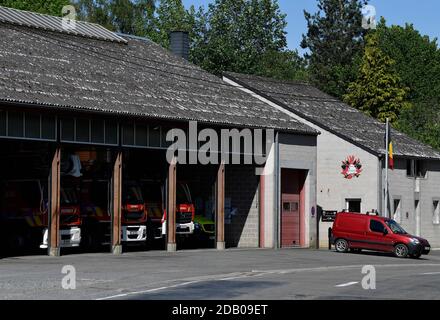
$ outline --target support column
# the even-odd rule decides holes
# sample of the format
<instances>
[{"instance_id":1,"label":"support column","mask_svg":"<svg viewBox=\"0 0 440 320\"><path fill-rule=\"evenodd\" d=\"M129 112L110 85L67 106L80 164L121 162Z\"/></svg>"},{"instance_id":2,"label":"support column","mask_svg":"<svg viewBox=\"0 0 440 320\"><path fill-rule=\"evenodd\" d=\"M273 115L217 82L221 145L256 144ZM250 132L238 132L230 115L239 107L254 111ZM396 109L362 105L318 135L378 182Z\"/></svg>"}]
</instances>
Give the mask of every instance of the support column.
<instances>
[{"instance_id":1,"label":"support column","mask_svg":"<svg viewBox=\"0 0 440 320\"><path fill-rule=\"evenodd\" d=\"M50 176L50 198L49 227L49 241L48 252L49 256L60 256L60 170L61 152L61 148L57 146L52 160Z\"/></svg>"},{"instance_id":2,"label":"support column","mask_svg":"<svg viewBox=\"0 0 440 320\"><path fill-rule=\"evenodd\" d=\"M178 158L174 157L171 162L169 166L167 184L167 219L167 252L174 252L177 250L176 239L176 195L177 173L177 159Z\"/></svg>"},{"instance_id":3,"label":"support column","mask_svg":"<svg viewBox=\"0 0 440 320\"><path fill-rule=\"evenodd\" d=\"M122 253L121 232L121 228L122 194L122 151L118 151L114 164L112 178L112 242L112 253L117 255Z\"/></svg>"},{"instance_id":4,"label":"support column","mask_svg":"<svg viewBox=\"0 0 440 320\"><path fill-rule=\"evenodd\" d=\"M216 188L216 228L217 232L216 237L216 246L218 250L225 250L225 163L226 162L222 161L218 169L217 175Z\"/></svg>"}]
</instances>

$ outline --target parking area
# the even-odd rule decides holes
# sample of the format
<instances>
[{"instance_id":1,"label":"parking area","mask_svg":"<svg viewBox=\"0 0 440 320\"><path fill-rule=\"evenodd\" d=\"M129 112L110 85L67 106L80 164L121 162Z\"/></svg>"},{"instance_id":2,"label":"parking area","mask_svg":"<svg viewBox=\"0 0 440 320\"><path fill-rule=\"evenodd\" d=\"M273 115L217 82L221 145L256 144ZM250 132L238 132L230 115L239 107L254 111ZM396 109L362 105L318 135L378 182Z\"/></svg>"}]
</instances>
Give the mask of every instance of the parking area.
<instances>
[{"instance_id":1,"label":"parking area","mask_svg":"<svg viewBox=\"0 0 440 320\"><path fill-rule=\"evenodd\" d=\"M340 254L333 251L298 249L270 250L260 249L252 250L233 249L220 252L213 250L190 250L173 253L161 252L133 252L118 256L103 254L72 254L59 257L33 256L0 259L0 299L176 299L180 300L215 299L331 299L345 298L388 299L438 299L440 291L440 252L436 251L420 260L406 259L399 259L389 255L372 253L352 254ZM375 266L377 282L375 290L364 290L361 285L364 275L361 269L366 265ZM72 270L75 270L76 289L63 289L63 277L72 276Z\"/></svg>"}]
</instances>

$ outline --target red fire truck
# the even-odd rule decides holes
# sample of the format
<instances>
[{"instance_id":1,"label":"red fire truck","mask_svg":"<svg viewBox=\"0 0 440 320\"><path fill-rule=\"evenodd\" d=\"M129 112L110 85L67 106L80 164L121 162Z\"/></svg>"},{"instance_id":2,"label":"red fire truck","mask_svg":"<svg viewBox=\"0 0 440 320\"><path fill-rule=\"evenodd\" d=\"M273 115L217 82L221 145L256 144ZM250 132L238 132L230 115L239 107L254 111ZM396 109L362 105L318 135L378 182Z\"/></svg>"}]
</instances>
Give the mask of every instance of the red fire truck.
<instances>
[{"instance_id":1,"label":"red fire truck","mask_svg":"<svg viewBox=\"0 0 440 320\"><path fill-rule=\"evenodd\" d=\"M167 217L166 213L165 186L163 182L155 180L142 180L141 184L149 219L148 228L149 226L149 234L153 234L155 239L160 239L166 237L166 223ZM194 226L195 208L191 196L190 189L187 183L181 182L177 183L176 198L177 207L176 212L176 234L182 236L192 235L194 232Z\"/></svg>"},{"instance_id":2,"label":"red fire truck","mask_svg":"<svg viewBox=\"0 0 440 320\"><path fill-rule=\"evenodd\" d=\"M108 180L81 180L81 212L83 223L83 246L89 249L95 249L102 245L110 244L111 238L110 226L111 222L110 203L111 195L110 184ZM121 218L122 230L121 239L124 244L138 244L142 245L146 243L147 233L147 213L141 190L138 184L133 181L128 181L123 184L122 205L122 220Z\"/></svg>"},{"instance_id":3,"label":"red fire truck","mask_svg":"<svg viewBox=\"0 0 440 320\"><path fill-rule=\"evenodd\" d=\"M40 248L44 249L48 247L48 201L47 182L42 180L34 179L36 180L4 180L1 186L0 217L3 235L8 243L9 249L23 249ZM76 189L66 186L61 186L60 195L60 247L79 247L81 239L81 219L77 193Z\"/></svg>"}]
</instances>

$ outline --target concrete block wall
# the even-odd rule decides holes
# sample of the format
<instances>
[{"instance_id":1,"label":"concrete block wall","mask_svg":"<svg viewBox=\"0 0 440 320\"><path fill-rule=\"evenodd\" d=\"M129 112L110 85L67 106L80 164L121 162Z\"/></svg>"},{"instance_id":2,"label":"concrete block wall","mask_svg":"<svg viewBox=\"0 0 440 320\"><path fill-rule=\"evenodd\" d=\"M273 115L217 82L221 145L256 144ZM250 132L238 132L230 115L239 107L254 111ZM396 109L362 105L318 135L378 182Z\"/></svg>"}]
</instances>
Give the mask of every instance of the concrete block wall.
<instances>
[{"instance_id":1,"label":"concrete block wall","mask_svg":"<svg viewBox=\"0 0 440 320\"><path fill-rule=\"evenodd\" d=\"M433 223L434 206L433 204L434 200L440 200L440 161L426 161L427 169L427 174L425 178L420 178L408 177L406 167L407 166L406 159L396 159L395 164L395 169L389 171L389 179L390 209L392 214L394 214L394 200L399 198L401 202L400 217L394 217L398 223L402 225L406 231L417 236L417 226L415 201L420 200L420 236L428 239L433 247L440 248L440 225ZM417 192L417 185L419 185L419 192Z\"/></svg>"},{"instance_id":2,"label":"concrete block wall","mask_svg":"<svg viewBox=\"0 0 440 320\"><path fill-rule=\"evenodd\" d=\"M408 232L414 234L416 233L415 220L415 202L416 198L415 191L415 179L413 178L407 177L406 163L406 159L395 159L395 166L394 170L389 170L388 174L389 178L389 207L391 214L402 227ZM394 216L394 200L399 199L401 200L400 208L400 216ZM385 169L382 167L383 175L385 177Z\"/></svg>"},{"instance_id":3,"label":"concrete block wall","mask_svg":"<svg viewBox=\"0 0 440 320\"><path fill-rule=\"evenodd\" d=\"M259 248L259 219L260 212L259 203L259 185L260 177L256 175L255 166L235 165L226 165L225 178L225 197L232 199L232 207L238 209L237 215L232 217L232 224L225 224L225 239L227 247L250 248Z\"/></svg>"},{"instance_id":4,"label":"concrete block wall","mask_svg":"<svg viewBox=\"0 0 440 320\"><path fill-rule=\"evenodd\" d=\"M429 240L432 246L436 248L440 248L440 224L435 224L433 220L434 210L434 201L440 201L440 161L430 161L427 163L428 169L427 178L420 181L420 185L421 191L420 195L421 211L421 236Z\"/></svg>"}]
</instances>

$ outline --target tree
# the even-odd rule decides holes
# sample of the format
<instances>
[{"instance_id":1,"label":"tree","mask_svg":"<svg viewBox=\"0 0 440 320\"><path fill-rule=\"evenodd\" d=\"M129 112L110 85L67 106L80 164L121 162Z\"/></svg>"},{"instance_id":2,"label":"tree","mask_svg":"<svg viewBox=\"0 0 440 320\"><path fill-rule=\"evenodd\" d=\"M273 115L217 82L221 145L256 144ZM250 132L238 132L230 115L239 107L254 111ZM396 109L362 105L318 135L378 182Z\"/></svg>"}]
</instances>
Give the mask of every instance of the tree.
<instances>
[{"instance_id":1,"label":"tree","mask_svg":"<svg viewBox=\"0 0 440 320\"><path fill-rule=\"evenodd\" d=\"M310 51L304 55L309 62L309 69L311 81L321 89L329 94L340 98L345 94L348 84L356 78L356 74L363 48L365 31L362 27L362 6L366 4L367 0L318 0L318 12L314 14L304 11L304 14L307 21L308 29L307 35L303 35L301 47Z\"/></svg>"},{"instance_id":2,"label":"tree","mask_svg":"<svg viewBox=\"0 0 440 320\"><path fill-rule=\"evenodd\" d=\"M423 36L416 30L412 24L406 24L405 27L393 25L387 28L385 19L383 17L378 25L377 31L379 46L383 52L396 62L394 67L401 79L403 84L410 88L409 97L410 101L425 101L440 96L440 52L438 48L437 39L430 40L428 36Z\"/></svg>"},{"instance_id":3,"label":"tree","mask_svg":"<svg viewBox=\"0 0 440 320\"><path fill-rule=\"evenodd\" d=\"M407 93L409 89L402 86L399 76L395 73L394 66L395 62L382 52L378 45L378 33L372 33L367 38L367 42L359 72L358 78L349 85L347 94L343 95L344 101L364 112L369 115L374 117L383 122L388 118L394 123L402 111L409 108L410 104L407 100Z\"/></svg>"},{"instance_id":4,"label":"tree","mask_svg":"<svg viewBox=\"0 0 440 320\"><path fill-rule=\"evenodd\" d=\"M96 23L101 25L110 30L133 35L146 36L155 33L155 19L154 15L155 9L155 0L76 0L74 3L79 13L79 19L85 21Z\"/></svg>"},{"instance_id":5,"label":"tree","mask_svg":"<svg viewBox=\"0 0 440 320\"><path fill-rule=\"evenodd\" d=\"M281 52L275 51L269 51L263 54L258 65L255 70L255 74L258 75L281 80L298 80L307 81L309 80L308 76L307 67L305 59L300 56L297 51L286 50Z\"/></svg>"},{"instance_id":6,"label":"tree","mask_svg":"<svg viewBox=\"0 0 440 320\"><path fill-rule=\"evenodd\" d=\"M25 0L0 0L0 5L2 6L9 7L17 9L29 11L56 16L62 16L62 8L66 5L70 4L70 0L31 0L33 1Z\"/></svg>"},{"instance_id":7,"label":"tree","mask_svg":"<svg viewBox=\"0 0 440 320\"><path fill-rule=\"evenodd\" d=\"M428 36L422 36L410 23L403 26L387 26L383 17L378 25L377 31L379 46L382 51L396 62L393 67L395 71L401 79L402 84L409 88L408 98L412 104L412 108L403 110L397 122L397 127L402 131L413 137L434 147L440 148L439 124L440 116L440 51L437 43L437 39L430 40Z\"/></svg>"},{"instance_id":8,"label":"tree","mask_svg":"<svg viewBox=\"0 0 440 320\"><path fill-rule=\"evenodd\" d=\"M398 129L414 138L440 150L440 98L433 98L433 99L421 102L415 102L412 108L403 111L397 123L397 129Z\"/></svg>"},{"instance_id":9,"label":"tree","mask_svg":"<svg viewBox=\"0 0 440 320\"><path fill-rule=\"evenodd\" d=\"M256 73L268 73L263 67L268 65L267 61L275 61L278 54L281 61L286 61L285 67L292 67L290 58L294 54L286 52L287 43L285 30L287 23L285 14L281 13L277 0L217 0L211 4L206 12L201 8L195 15L196 20L194 30L193 47L191 54L192 61L212 73L220 74L224 71L230 71L255 74Z\"/></svg>"},{"instance_id":10,"label":"tree","mask_svg":"<svg viewBox=\"0 0 440 320\"><path fill-rule=\"evenodd\" d=\"M181 0L161 0L156 12L157 16L157 30L156 34L152 35L152 40L167 48L170 46L169 39L169 33L173 31L184 31L192 34L195 22L195 10L193 6L187 12Z\"/></svg>"}]
</instances>

